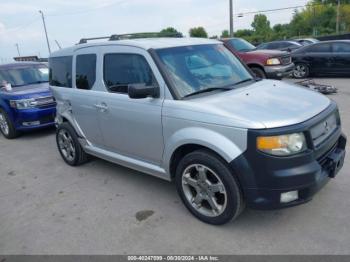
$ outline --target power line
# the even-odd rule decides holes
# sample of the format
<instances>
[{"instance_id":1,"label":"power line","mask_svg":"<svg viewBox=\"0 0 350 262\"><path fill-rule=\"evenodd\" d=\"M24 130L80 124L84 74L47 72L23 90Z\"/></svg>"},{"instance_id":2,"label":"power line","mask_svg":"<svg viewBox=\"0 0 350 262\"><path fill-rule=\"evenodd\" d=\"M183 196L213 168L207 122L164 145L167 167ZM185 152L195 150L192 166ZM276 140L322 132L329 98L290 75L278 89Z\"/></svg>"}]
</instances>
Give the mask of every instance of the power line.
<instances>
[{"instance_id":1,"label":"power line","mask_svg":"<svg viewBox=\"0 0 350 262\"><path fill-rule=\"evenodd\" d=\"M326 6L326 4L322 3L324 4L320 3L322 4L310 4L294 6L280 8L272 9L263 10L247 12L239 13L234 14L234 16L236 16L240 17L244 15L256 14L263 13L274 12L288 10L292 9L296 9L308 7L321 6Z\"/></svg>"}]
</instances>

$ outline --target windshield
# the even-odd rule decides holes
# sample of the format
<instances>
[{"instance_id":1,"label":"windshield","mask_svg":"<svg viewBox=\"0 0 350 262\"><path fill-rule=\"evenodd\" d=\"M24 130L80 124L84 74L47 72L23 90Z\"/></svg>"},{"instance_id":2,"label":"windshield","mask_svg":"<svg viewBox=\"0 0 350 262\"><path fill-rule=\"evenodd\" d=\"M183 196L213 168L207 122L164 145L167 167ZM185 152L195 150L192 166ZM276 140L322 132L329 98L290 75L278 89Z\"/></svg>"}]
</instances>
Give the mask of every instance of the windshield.
<instances>
[{"instance_id":1,"label":"windshield","mask_svg":"<svg viewBox=\"0 0 350 262\"><path fill-rule=\"evenodd\" d=\"M248 51L255 50L256 48L256 47L247 41L243 39L232 39L227 42L236 50L239 51Z\"/></svg>"},{"instance_id":2,"label":"windshield","mask_svg":"<svg viewBox=\"0 0 350 262\"><path fill-rule=\"evenodd\" d=\"M232 87L236 84L249 79L253 79L251 75L242 64L230 51L220 44L215 45L205 45L178 47L172 48L160 49L156 51L164 66L169 79L172 83L175 90L174 91L178 96L182 98L196 92L207 89L212 89L224 87Z\"/></svg>"},{"instance_id":3,"label":"windshield","mask_svg":"<svg viewBox=\"0 0 350 262\"><path fill-rule=\"evenodd\" d=\"M44 66L33 66L29 67L24 67L9 69L0 70L0 83L5 81L5 82L9 83L14 87L28 85L37 83L48 82L48 68Z\"/></svg>"}]
</instances>

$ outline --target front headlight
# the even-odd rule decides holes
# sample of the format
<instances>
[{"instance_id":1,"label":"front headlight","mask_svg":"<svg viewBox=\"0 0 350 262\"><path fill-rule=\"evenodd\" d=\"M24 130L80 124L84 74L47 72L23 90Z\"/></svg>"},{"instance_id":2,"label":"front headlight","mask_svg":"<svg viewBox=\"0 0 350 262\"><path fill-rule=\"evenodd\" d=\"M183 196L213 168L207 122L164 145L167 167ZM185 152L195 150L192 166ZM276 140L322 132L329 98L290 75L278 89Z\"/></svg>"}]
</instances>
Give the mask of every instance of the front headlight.
<instances>
[{"instance_id":1,"label":"front headlight","mask_svg":"<svg viewBox=\"0 0 350 262\"><path fill-rule=\"evenodd\" d=\"M268 65L280 65L281 63L279 59L277 58L271 58L267 60L266 63Z\"/></svg>"},{"instance_id":2,"label":"front headlight","mask_svg":"<svg viewBox=\"0 0 350 262\"><path fill-rule=\"evenodd\" d=\"M10 103L11 107L18 109L25 109L32 108L36 107L37 103L38 102L34 99L32 98L30 99L25 99L15 100L11 100Z\"/></svg>"},{"instance_id":3,"label":"front headlight","mask_svg":"<svg viewBox=\"0 0 350 262\"><path fill-rule=\"evenodd\" d=\"M307 148L305 137L303 133L296 133L292 134L276 136L266 136L257 138L257 149L268 154L279 156L287 156L299 153L305 151Z\"/></svg>"}]
</instances>

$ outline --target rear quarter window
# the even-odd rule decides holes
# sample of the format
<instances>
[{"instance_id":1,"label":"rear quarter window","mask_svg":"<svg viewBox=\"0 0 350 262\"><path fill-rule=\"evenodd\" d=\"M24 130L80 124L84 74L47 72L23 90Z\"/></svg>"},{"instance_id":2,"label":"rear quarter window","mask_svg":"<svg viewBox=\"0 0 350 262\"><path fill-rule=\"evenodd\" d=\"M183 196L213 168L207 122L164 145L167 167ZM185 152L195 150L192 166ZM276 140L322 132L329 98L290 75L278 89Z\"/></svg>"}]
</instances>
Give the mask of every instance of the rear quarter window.
<instances>
[{"instance_id":1,"label":"rear quarter window","mask_svg":"<svg viewBox=\"0 0 350 262\"><path fill-rule=\"evenodd\" d=\"M49 82L51 86L54 86L70 88L72 87L72 56L65 56L63 57L54 57L49 59Z\"/></svg>"}]
</instances>

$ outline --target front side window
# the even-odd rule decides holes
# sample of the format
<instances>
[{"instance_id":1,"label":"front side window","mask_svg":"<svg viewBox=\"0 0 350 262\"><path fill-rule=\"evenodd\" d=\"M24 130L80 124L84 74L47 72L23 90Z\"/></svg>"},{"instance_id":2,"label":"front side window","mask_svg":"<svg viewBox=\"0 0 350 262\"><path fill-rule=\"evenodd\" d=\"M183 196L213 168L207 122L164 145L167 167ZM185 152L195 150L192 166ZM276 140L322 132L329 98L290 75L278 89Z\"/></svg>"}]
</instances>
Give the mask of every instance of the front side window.
<instances>
[{"instance_id":1,"label":"front side window","mask_svg":"<svg viewBox=\"0 0 350 262\"><path fill-rule=\"evenodd\" d=\"M54 57L49 59L49 81L51 86L66 87L71 88L72 86L72 56L65 56L63 57Z\"/></svg>"},{"instance_id":2,"label":"front side window","mask_svg":"<svg viewBox=\"0 0 350 262\"><path fill-rule=\"evenodd\" d=\"M24 86L27 85L43 83L48 82L48 69L46 66L42 65L38 66L37 65L33 66L26 66L7 69L0 70L0 83L5 82L9 83L14 87Z\"/></svg>"},{"instance_id":3,"label":"front side window","mask_svg":"<svg viewBox=\"0 0 350 262\"><path fill-rule=\"evenodd\" d=\"M190 46L170 48L156 50L157 55L163 64L170 81L172 82L174 91L180 98L185 98L184 97L202 90L215 88L232 87L241 82L252 79L251 75L242 64L230 51L220 44L212 45L206 45Z\"/></svg>"},{"instance_id":4,"label":"front side window","mask_svg":"<svg viewBox=\"0 0 350 262\"><path fill-rule=\"evenodd\" d=\"M104 81L107 88L110 92L127 93L129 84L144 84L147 86L156 86L157 84L151 69L145 58L143 56L136 54L106 54L104 58Z\"/></svg>"},{"instance_id":5,"label":"front side window","mask_svg":"<svg viewBox=\"0 0 350 262\"><path fill-rule=\"evenodd\" d=\"M83 55L78 55L76 58L76 87L79 89L90 90L93 86L95 82L96 76L96 55L94 54L85 54Z\"/></svg>"}]
</instances>

